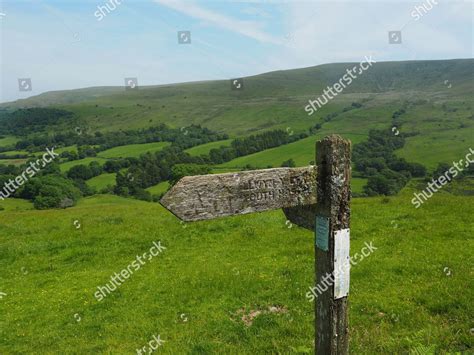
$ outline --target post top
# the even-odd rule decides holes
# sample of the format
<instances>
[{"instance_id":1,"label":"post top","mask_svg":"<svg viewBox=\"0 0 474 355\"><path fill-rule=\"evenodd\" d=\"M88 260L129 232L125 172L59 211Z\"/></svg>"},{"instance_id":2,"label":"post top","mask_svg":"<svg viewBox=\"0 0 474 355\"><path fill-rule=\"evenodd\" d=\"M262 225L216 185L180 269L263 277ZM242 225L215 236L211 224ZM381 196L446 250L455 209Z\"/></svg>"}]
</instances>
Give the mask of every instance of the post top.
<instances>
[{"instance_id":1,"label":"post top","mask_svg":"<svg viewBox=\"0 0 474 355\"><path fill-rule=\"evenodd\" d=\"M337 134L331 134L327 136L317 142L320 143L334 143L339 144L343 143L344 144L351 143L351 141L347 139L346 139L341 136Z\"/></svg>"}]
</instances>

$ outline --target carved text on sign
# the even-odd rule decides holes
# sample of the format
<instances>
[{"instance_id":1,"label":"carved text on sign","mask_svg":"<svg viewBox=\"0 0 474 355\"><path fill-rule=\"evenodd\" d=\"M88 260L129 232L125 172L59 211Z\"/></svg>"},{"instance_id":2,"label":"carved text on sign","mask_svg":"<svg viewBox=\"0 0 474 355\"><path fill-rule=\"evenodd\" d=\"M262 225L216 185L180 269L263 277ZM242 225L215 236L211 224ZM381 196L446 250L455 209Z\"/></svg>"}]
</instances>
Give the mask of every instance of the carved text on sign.
<instances>
[{"instance_id":1,"label":"carved text on sign","mask_svg":"<svg viewBox=\"0 0 474 355\"><path fill-rule=\"evenodd\" d=\"M284 168L268 169L235 173L194 176L182 178L160 201L164 206L181 219L190 221L208 219L218 217L255 212L316 203L316 169L312 166L300 168Z\"/></svg>"}]
</instances>

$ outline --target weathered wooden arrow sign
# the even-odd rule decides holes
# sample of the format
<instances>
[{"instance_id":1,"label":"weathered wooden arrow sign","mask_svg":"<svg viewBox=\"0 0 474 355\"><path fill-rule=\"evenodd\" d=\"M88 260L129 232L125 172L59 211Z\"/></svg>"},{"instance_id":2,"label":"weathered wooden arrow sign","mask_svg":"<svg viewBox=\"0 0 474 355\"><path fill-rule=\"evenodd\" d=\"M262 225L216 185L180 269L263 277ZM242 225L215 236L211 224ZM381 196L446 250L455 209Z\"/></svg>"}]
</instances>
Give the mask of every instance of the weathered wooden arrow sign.
<instances>
[{"instance_id":1,"label":"weathered wooden arrow sign","mask_svg":"<svg viewBox=\"0 0 474 355\"><path fill-rule=\"evenodd\" d=\"M279 168L231 173L194 176L184 177L167 192L160 201L162 205L183 221L194 221L210 219L219 217L278 209L316 204L316 166L309 166L300 168Z\"/></svg>"},{"instance_id":2,"label":"weathered wooden arrow sign","mask_svg":"<svg viewBox=\"0 0 474 355\"><path fill-rule=\"evenodd\" d=\"M315 329L315 353L319 355L331 355L348 354L349 345L348 320L349 271L339 272L340 265L345 265L349 259L350 229L350 215L351 143L334 134L316 143L316 156L317 172L314 166L299 168L281 168L221 174L184 177L165 194L160 203L179 218L186 221L195 221L233 215L264 211L282 208L287 218L293 223L315 231L316 267L316 285L309 293L317 298ZM332 284L326 288L326 292L320 294L312 293L322 284L326 285L328 277L332 277Z\"/></svg>"}]
</instances>

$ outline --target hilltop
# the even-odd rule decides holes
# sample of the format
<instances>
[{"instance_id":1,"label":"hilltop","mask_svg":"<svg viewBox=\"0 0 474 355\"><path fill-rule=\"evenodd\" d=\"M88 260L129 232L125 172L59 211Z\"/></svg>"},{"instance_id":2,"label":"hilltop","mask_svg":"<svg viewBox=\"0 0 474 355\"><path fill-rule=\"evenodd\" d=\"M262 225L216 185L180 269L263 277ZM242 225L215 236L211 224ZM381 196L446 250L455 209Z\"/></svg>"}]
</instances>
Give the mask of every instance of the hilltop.
<instances>
[{"instance_id":1,"label":"hilltop","mask_svg":"<svg viewBox=\"0 0 474 355\"><path fill-rule=\"evenodd\" d=\"M136 90L126 90L122 87L98 87L64 91L55 91L1 105L4 110L25 107L55 107L74 112L84 124L94 130L107 130L111 131L128 128L141 128L163 123L176 127L198 124L233 135L245 135L257 131L290 127L295 132L304 130L318 122L326 115L343 108L354 101L363 103L365 112L370 115L380 115L377 109L395 107L405 100L422 102L424 110L448 102L473 101L474 59L456 59L454 60L383 62L376 64L356 79L340 94L315 114L309 117L303 109L308 100L317 98L327 86L335 83L351 68L359 63L347 63L327 64L306 68L271 72L244 78L243 90L231 90L230 80L211 81L140 87ZM353 123L343 125L352 131Z\"/></svg>"}]
</instances>

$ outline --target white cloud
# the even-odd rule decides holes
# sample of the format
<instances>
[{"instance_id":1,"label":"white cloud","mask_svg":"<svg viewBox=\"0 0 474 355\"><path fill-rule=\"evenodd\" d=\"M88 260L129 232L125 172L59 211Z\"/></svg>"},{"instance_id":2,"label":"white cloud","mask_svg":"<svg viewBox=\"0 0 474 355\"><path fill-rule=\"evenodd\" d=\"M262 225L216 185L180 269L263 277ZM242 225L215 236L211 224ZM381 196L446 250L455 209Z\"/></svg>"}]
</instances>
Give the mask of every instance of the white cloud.
<instances>
[{"instance_id":1,"label":"white cloud","mask_svg":"<svg viewBox=\"0 0 474 355\"><path fill-rule=\"evenodd\" d=\"M468 31L472 26L472 17L465 15L471 11L471 4L464 2L441 3L416 22L410 15L415 5L421 5L425 0L415 1L394 1L374 3L370 1L299 2L286 3L281 5L284 16L285 31L290 37L277 53L266 59L270 66L283 68L311 66L324 63L343 62L356 62L362 60L365 55L373 55L376 61L397 60L463 58L472 56L472 36ZM402 29L403 44L399 45L388 45L388 31Z\"/></svg>"},{"instance_id":2,"label":"white cloud","mask_svg":"<svg viewBox=\"0 0 474 355\"><path fill-rule=\"evenodd\" d=\"M261 8L257 7L251 7L253 6L249 7L246 7L241 10L241 13L252 16L257 16L265 18L271 18L272 16L267 12Z\"/></svg>"},{"instance_id":3,"label":"white cloud","mask_svg":"<svg viewBox=\"0 0 474 355\"><path fill-rule=\"evenodd\" d=\"M179 0L153 0L157 3L172 9L186 15L212 24L223 29L238 33L264 43L279 44L283 43L281 39L268 34L260 29L261 25L259 23L252 21L245 21L232 18L202 7L192 2L186 2Z\"/></svg>"}]
</instances>

